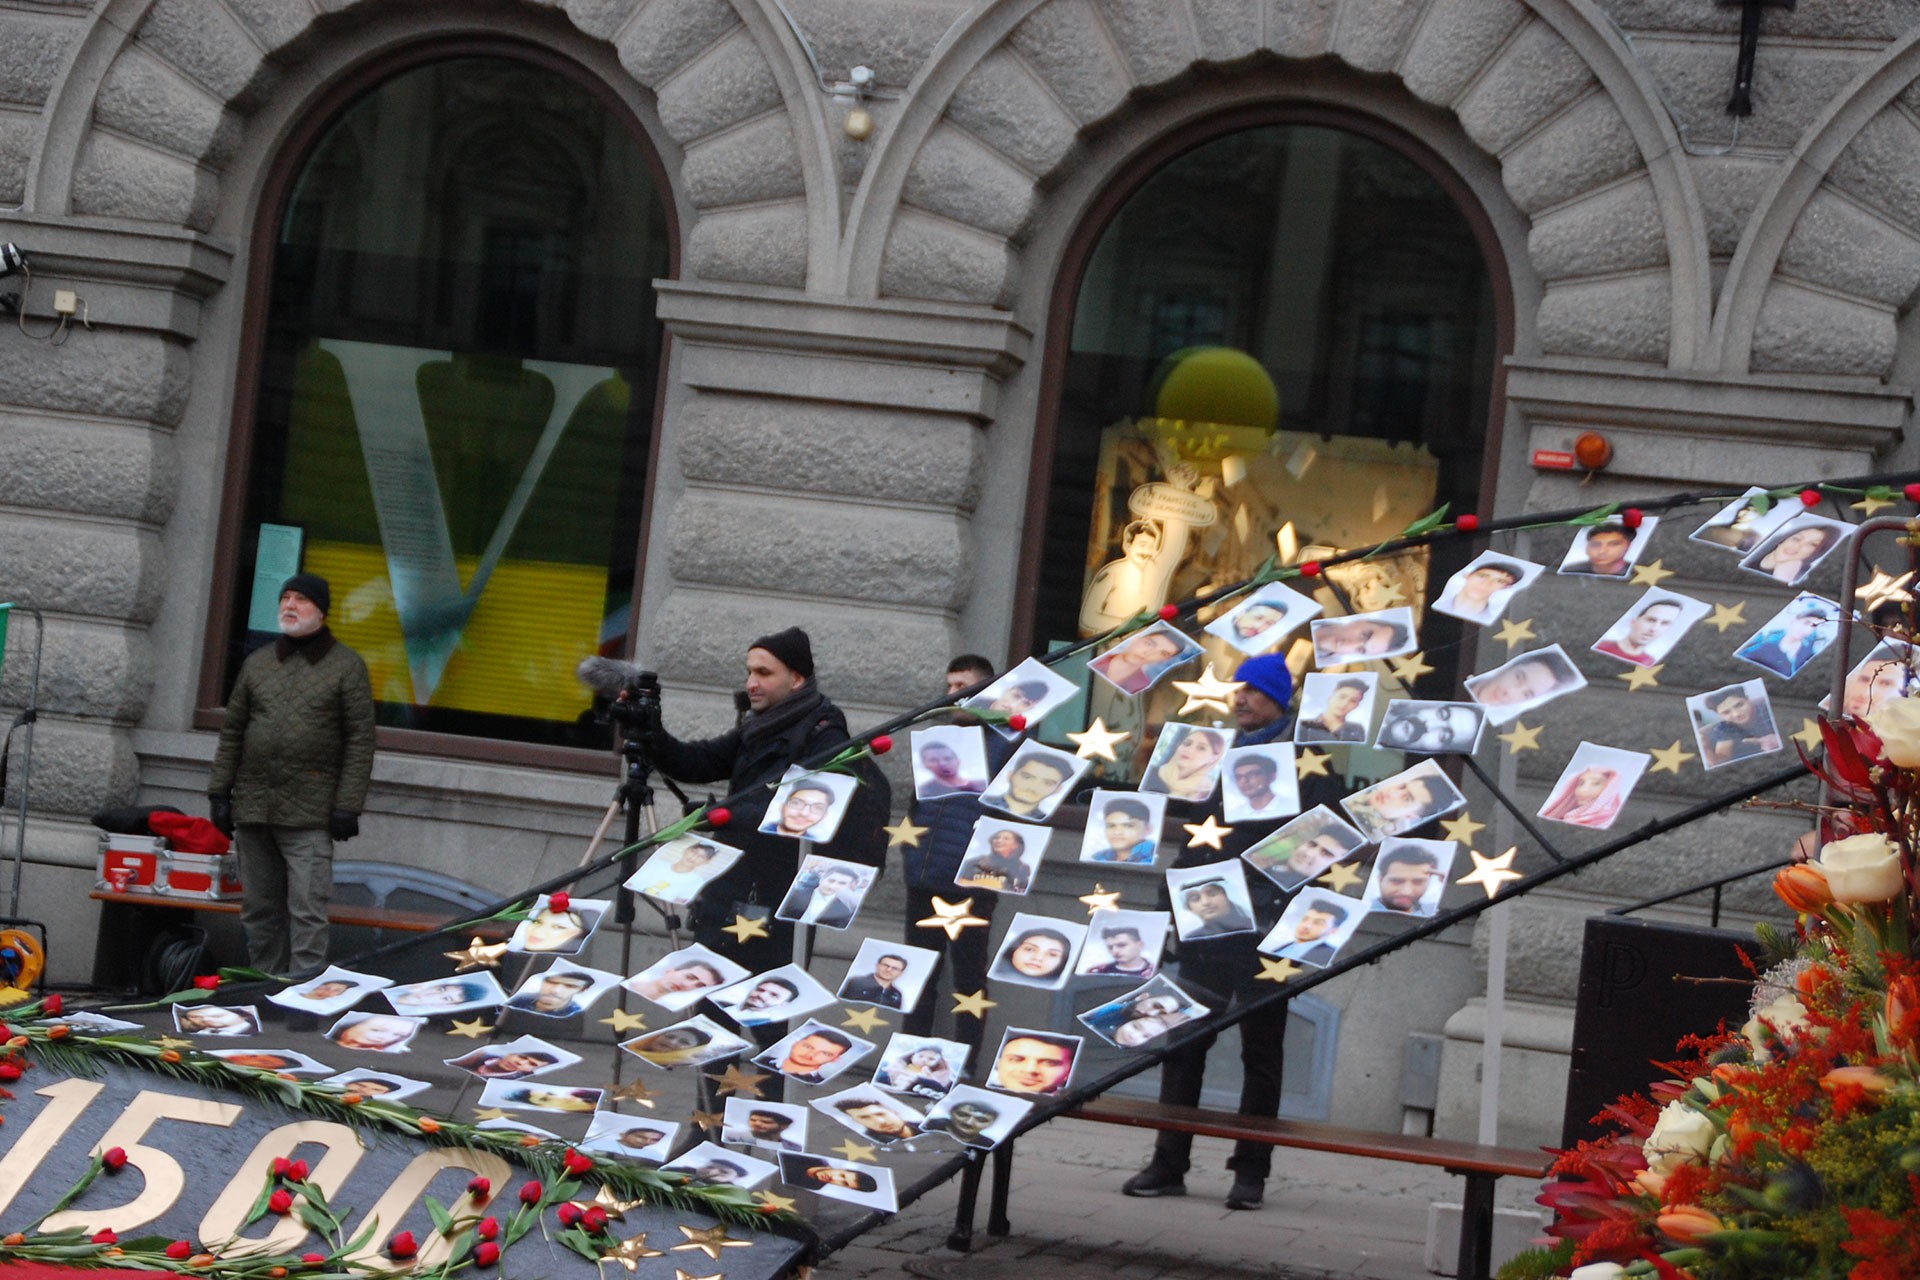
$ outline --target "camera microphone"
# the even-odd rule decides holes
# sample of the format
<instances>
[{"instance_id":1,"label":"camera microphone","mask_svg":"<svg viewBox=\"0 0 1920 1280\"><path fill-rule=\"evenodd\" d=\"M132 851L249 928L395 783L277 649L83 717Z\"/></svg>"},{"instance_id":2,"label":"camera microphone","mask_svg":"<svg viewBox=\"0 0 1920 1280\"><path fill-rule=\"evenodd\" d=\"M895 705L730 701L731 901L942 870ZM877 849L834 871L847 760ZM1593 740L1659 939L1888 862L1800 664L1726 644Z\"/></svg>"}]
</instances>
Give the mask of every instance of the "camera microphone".
<instances>
[{"instance_id":1,"label":"camera microphone","mask_svg":"<svg viewBox=\"0 0 1920 1280\"><path fill-rule=\"evenodd\" d=\"M744 689L734 690L733 699L736 715L736 723L745 719L751 710L751 699Z\"/></svg>"},{"instance_id":2,"label":"camera microphone","mask_svg":"<svg viewBox=\"0 0 1920 1280\"><path fill-rule=\"evenodd\" d=\"M596 655L581 660L576 669L576 679L595 692L609 698L618 698L623 692L639 683L644 670L635 664Z\"/></svg>"}]
</instances>

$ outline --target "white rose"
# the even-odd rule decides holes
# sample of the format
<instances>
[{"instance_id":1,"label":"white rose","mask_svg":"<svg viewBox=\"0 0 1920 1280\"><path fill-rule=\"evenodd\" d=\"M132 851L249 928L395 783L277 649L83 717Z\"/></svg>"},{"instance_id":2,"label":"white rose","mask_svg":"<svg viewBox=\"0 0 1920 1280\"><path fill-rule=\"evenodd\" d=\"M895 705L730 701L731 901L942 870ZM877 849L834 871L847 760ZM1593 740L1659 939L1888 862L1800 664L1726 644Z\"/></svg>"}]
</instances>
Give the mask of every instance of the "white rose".
<instances>
[{"instance_id":1,"label":"white rose","mask_svg":"<svg viewBox=\"0 0 1920 1280\"><path fill-rule=\"evenodd\" d=\"M1624 1265L1612 1262L1596 1262L1579 1267L1570 1273L1569 1280L1614 1280L1627 1274Z\"/></svg>"},{"instance_id":2,"label":"white rose","mask_svg":"<svg viewBox=\"0 0 1920 1280\"><path fill-rule=\"evenodd\" d=\"M1903 768L1920 768L1920 701L1907 696L1891 700L1870 713L1867 718L1868 725L1882 742L1886 759L1896 766Z\"/></svg>"},{"instance_id":3,"label":"white rose","mask_svg":"<svg viewBox=\"0 0 1920 1280\"><path fill-rule=\"evenodd\" d=\"M1831 842L1823 846L1818 860L1834 900L1841 903L1885 903L1905 890L1905 883L1897 852L1885 837L1877 833L1866 833Z\"/></svg>"},{"instance_id":4,"label":"white rose","mask_svg":"<svg viewBox=\"0 0 1920 1280\"><path fill-rule=\"evenodd\" d=\"M1703 1163L1719 1131L1710 1118L1681 1101L1668 1103L1643 1146L1649 1169L1662 1176L1669 1176L1678 1166Z\"/></svg>"}]
</instances>

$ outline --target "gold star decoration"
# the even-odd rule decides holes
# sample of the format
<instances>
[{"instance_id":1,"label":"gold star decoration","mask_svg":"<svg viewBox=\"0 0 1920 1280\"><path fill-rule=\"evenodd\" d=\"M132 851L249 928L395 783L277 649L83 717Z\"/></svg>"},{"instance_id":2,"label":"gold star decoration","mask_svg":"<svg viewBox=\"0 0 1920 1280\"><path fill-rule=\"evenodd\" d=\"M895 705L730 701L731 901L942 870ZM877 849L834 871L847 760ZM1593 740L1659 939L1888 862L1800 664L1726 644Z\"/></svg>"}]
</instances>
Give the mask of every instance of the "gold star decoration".
<instances>
[{"instance_id":1,"label":"gold star decoration","mask_svg":"<svg viewBox=\"0 0 1920 1280\"><path fill-rule=\"evenodd\" d=\"M731 1239L724 1223L710 1228L698 1229L681 1225L676 1228L688 1238L685 1243L672 1246L672 1251L697 1250L706 1254L712 1260L719 1260L722 1249L736 1247L751 1247L751 1241Z\"/></svg>"},{"instance_id":2,"label":"gold star decoration","mask_svg":"<svg viewBox=\"0 0 1920 1280\"><path fill-rule=\"evenodd\" d=\"M975 926L986 927L990 921L971 915L973 900L970 896L957 904L950 903L938 896L933 896L930 901L935 915L916 921L916 928L942 928L951 941L957 941L961 932L966 928Z\"/></svg>"},{"instance_id":3,"label":"gold star decoration","mask_svg":"<svg viewBox=\"0 0 1920 1280\"><path fill-rule=\"evenodd\" d=\"M194 1048L192 1040L163 1035L153 1042L161 1048L167 1050L184 1050Z\"/></svg>"},{"instance_id":4,"label":"gold star decoration","mask_svg":"<svg viewBox=\"0 0 1920 1280\"><path fill-rule=\"evenodd\" d=\"M1328 754L1310 748L1299 753L1296 758L1296 772L1298 780L1313 776L1330 776L1328 768L1330 758Z\"/></svg>"},{"instance_id":5,"label":"gold star decoration","mask_svg":"<svg viewBox=\"0 0 1920 1280\"><path fill-rule=\"evenodd\" d=\"M1217 850L1222 849L1222 839L1231 832L1234 828L1220 825L1210 813L1198 824L1182 824L1189 836L1187 847L1210 847Z\"/></svg>"},{"instance_id":6,"label":"gold star decoration","mask_svg":"<svg viewBox=\"0 0 1920 1280\"><path fill-rule=\"evenodd\" d=\"M1523 873L1512 869L1512 864L1517 855L1517 845L1496 857L1489 857L1469 848L1469 853L1474 862L1474 871L1457 879L1457 884L1477 884L1481 886L1489 899L1497 897L1505 880L1518 880L1524 878Z\"/></svg>"},{"instance_id":7,"label":"gold star decoration","mask_svg":"<svg viewBox=\"0 0 1920 1280\"><path fill-rule=\"evenodd\" d=\"M1407 603L1404 591L1398 583L1389 582L1376 586L1366 602L1366 606L1370 611Z\"/></svg>"},{"instance_id":8,"label":"gold star decoration","mask_svg":"<svg viewBox=\"0 0 1920 1280\"><path fill-rule=\"evenodd\" d=\"M1707 624L1715 627L1723 635L1730 626L1745 624L1744 609L1744 600L1731 605L1715 604L1713 615L1705 620Z\"/></svg>"},{"instance_id":9,"label":"gold star decoration","mask_svg":"<svg viewBox=\"0 0 1920 1280\"><path fill-rule=\"evenodd\" d=\"M501 956L509 949L505 942L488 944L480 936L473 936L467 949L442 953L448 958L457 962L456 974L482 968L498 968Z\"/></svg>"},{"instance_id":10,"label":"gold star decoration","mask_svg":"<svg viewBox=\"0 0 1920 1280\"><path fill-rule=\"evenodd\" d=\"M1635 566L1631 580L1631 585L1657 586L1667 578L1675 576L1674 571L1665 569L1663 560L1656 560L1648 564Z\"/></svg>"},{"instance_id":11,"label":"gold star decoration","mask_svg":"<svg viewBox=\"0 0 1920 1280\"><path fill-rule=\"evenodd\" d=\"M870 1034L875 1030L885 1024L885 1020L876 1008L865 1008L860 1010L842 1009L846 1016L840 1025L856 1029L865 1034Z\"/></svg>"},{"instance_id":12,"label":"gold star decoration","mask_svg":"<svg viewBox=\"0 0 1920 1280\"><path fill-rule=\"evenodd\" d=\"M1097 882L1092 892L1081 896L1077 899L1087 907L1090 915L1102 910L1117 910L1121 893L1117 891L1106 891L1103 884Z\"/></svg>"},{"instance_id":13,"label":"gold star decoration","mask_svg":"<svg viewBox=\"0 0 1920 1280\"><path fill-rule=\"evenodd\" d=\"M652 1249L647 1246L647 1233L642 1232L631 1238L623 1241L599 1258L600 1263L612 1262L625 1267L630 1272L635 1271L639 1260L666 1256L662 1251Z\"/></svg>"},{"instance_id":14,"label":"gold star decoration","mask_svg":"<svg viewBox=\"0 0 1920 1280\"><path fill-rule=\"evenodd\" d=\"M1231 697L1242 686L1242 682L1223 681L1216 673L1213 664L1209 661L1199 681L1173 681L1173 687L1187 698L1176 714L1186 715L1198 709L1216 709L1222 714L1231 714Z\"/></svg>"},{"instance_id":15,"label":"gold star decoration","mask_svg":"<svg viewBox=\"0 0 1920 1280\"><path fill-rule=\"evenodd\" d=\"M491 1034L497 1028L493 1025L485 1023L479 1018L468 1020L454 1019L446 1034L452 1036L479 1039Z\"/></svg>"},{"instance_id":16,"label":"gold star decoration","mask_svg":"<svg viewBox=\"0 0 1920 1280\"><path fill-rule=\"evenodd\" d=\"M769 937L765 917L751 917L736 913L733 924L723 927L723 931L733 934L739 943L743 944L754 938Z\"/></svg>"},{"instance_id":17,"label":"gold star decoration","mask_svg":"<svg viewBox=\"0 0 1920 1280\"><path fill-rule=\"evenodd\" d=\"M1872 492L1868 492L1860 501L1850 504L1852 509L1862 512L1866 518L1871 518L1878 510L1896 505L1890 500Z\"/></svg>"},{"instance_id":18,"label":"gold star decoration","mask_svg":"<svg viewBox=\"0 0 1920 1280\"><path fill-rule=\"evenodd\" d=\"M997 1002L988 999L984 989L969 994L953 993L954 1007L952 1011L955 1015L965 1014L984 1020L987 1010L997 1006Z\"/></svg>"},{"instance_id":19,"label":"gold star decoration","mask_svg":"<svg viewBox=\"0 0 1920 1280\"><path fill-rule=\"evenodd\" d=\"M1358 869L1352 864L1343 862L1333 865L1315 881L1326 886L1337 892L1343 892L1349 887L1360 884L1364 878Z\"/></svg>"},{"instance_id":20,"label":"gold star decoration","mask_svg":"<svg viewBox=\"0 0 1920 1280\"><path fill-rule=\"evenodd\" d=\"M899 823L881 828L889 835L888 847L919 847L920 837L926 834L931 828L914 824L909 816L902 818Z\"/></svg>"},{"instance_id":21,"label":"gold star decoration","mask_svg":"<svg viewBox=\"0 0 1920 1280\"><path fill-rule=\"evenodd\" d=\"M698 1277L683 1269L676 1267L675 1272L675 1280L724 1280L723 1273L716 1273L703 1277Z\"/></svg>"},{"instance_id":22,"label":"gold star decoration","mask_svg":"<svg viewBox=\"0 0 1920 1280\"><path fill-rule=\"evenodd\" d=\"M737 1063L729 1063L723 1073L717 1077L709 1075L708 1079L714 1083L716 1095L734 1094L756 1098L762 1097L760 1082L768 1078L768 1074L743 1070Z\"/></svg>"},{"instance_id":23,"label":"gold star decoration","mask_svg":"<svg viewBox=\"0 0 1920 1280\"><path fill-rule=\"evenodd\" d=\"M1266 958L1260 960L1261 970L1256 979L1284 984L1300 972L1300 968L1293 960Z\"/></svg>"},{"instance_id":24,"label":"gold star decoration","mask_svg":"<svg viewBox=\"0 0 1920 1280\"><path fill-rule=\"evenodd\" d=\"M661 1091L651 1088L642 1081L636 1079L625 1084L607 1086L609 1099L615 1101L632 1101L650 1109L655 1107L656 1101L661 1095Z\"/></svg>"},{"instance_id":25,"label":"gold star decoration","mask_svg":"<svg viewBox=\"0 0 1920 1280\"><path fill-rule=\"evenodd\" d=\"M624 1221L624 1215L629 1210L646 1205L645 1198L626 1199L606 1184L600 1184L592 1201L582 1205L582 1209L593 1206L601 1207L612 1220Z\"/></svg>"},{"instance_id":26,"label":"gold star decoration","mask_svg":"<svg viewBox=\"0 0 1920 1280\"><path fill-rule=\"evenodd\" d=\"M795 1199L784 1197L765 1190L754 1193L754 1198L759 1201L763 1209L772 1212L791 1212L796 1208Z\"/></svg>"},{"instance_id":27,"label":"gold star decoration","mask_svg":"<svg viewBox=\"0 0 1920 1280\"><path fill-rule=\"evenodd\" d=\"M876 1162L876 1149L873 1145L858 1143L850 1138L838 1146L829 1149L848 1161L857 1161Z\"/></svg>"},{"instance_id":28,"label":"gold star decoration","mask_svg":"<svg viewBox=\"0 0 1920 1280\"><path fill-rule=\"evenodd\" d=\"M690 1114L690 1122L701 1129L708 1130L716 1130L722 1127L724 1123L724 1114L720 1112L708 1112L695 1109Z\"/></svg>"},{"instance_id":29,"label":"gold star decoration","mask_svg":"<svg viewBox=\"0 0 1920 1280\"><path fill-rule=\"evenodd\" d=\"M1873 566L1873 576L1869 581L1856 587L1856 601L1869 613L1884 603L1891 602L1905 604L1913 600L1911 591L1907 589L1915 578L1915 572L1909 571L1896 578L1887 574L1877 566Z\"/></svg>"},{"instance_id":30,"label":"gold star decoration","mask_svg":"<svg viewBox=\"0 0 1920 1280\"><path fill-rule=\"evenodd\" d=\"M1446 820L1441 823L1443 834L1446 839L1470 846L1475 835L1486 828L1486 824L1474 821L1469 811L1461 813L1457 818Z\"/></svg>"},{"instance_id":31,"label":"gold star decoration","mask_svg":"<svg viewBox=\"0 0 1920 1280\"><path fill-rule=\"evenodd\" d=\"M473 1115L476 1121L486 1121L507 1119L507 1113L502 1109L495 1107L483 1107L474 1109Z\"/></svg>"},{"instance_id":32,"label":"gold star decoration","mask_svg":"<svg viewBox=\"0 0 1920 1280\"><path fill-rule=\"evenodd\" d=\"M1676 739L1671 746L1665 749L1653 749L1651 753L1655 762L1647 772L1652 773L1669 772L1679 775L1682 763L1697 758L1695 754L1684 750L1682 741Z\"/></svg>"},{"instance_id":33,"label":"gold star decoration","mask_svg":"<svg viewBox=\"0 0 1920 1280\"><path fill-rule=\"evenodd\" d=\"M1801 730L1790 737L1797 742L1810 752L1818 749L1824 744L1818 723L1814 719L1804 717Z\"/></svg>"},{"instance_id":34,"label":"gold star decoration","mask_svg":"<svg viewBox=\"0 0 1920 1280\"><path fill-rule=\"evenodd\" d=\"M600 1023L612 1026L617 1034L623 1035L631 1031L646 1031L645 1017L623 1010L615 1009L608 1018L598 1019Z\"/></svg>"},{"instance_id":35,"label":"gold star decoration","mask_svg":"<svg viewBox=\"0 0 1920 1280\"><path fill-rule=\"evenodd\" d=\"M1529 726L1523 721L1516 720L1512 729L1497 735L1498 739L1507 744L1508 754L1517 755L1525 751L1539 749L1539 735L1545 726Z\"/></svg>"},{"instance_id":36,"label":"gold star decoration","mask_svg":"<svg viewBox=\"0 0 1920 1280\"><path fill-rule=\"evenodd\" d=\"M1510 654L1516 644L1539 638L1532 628L1533 619L1515 620L1509 619L1503 622L1492 638L1505 644Z\"/></svg>"},{"instance_id":37,"label":"gold star decoration","mask_svg":"<svg viewBox=\"0 0 1920 1280\"><path fill-rule=\"evenodd\" d=\"M1616 677L1626 682L1628 692L1637 691L1650 687L1658 687L1658 676L1665 664L1655 664L1650 666L1633 666L1629 671L1620 674Z\"/></svg>"},{"instance_id":38,"label":"gold star decoration","mask_svg":"<svg viewBox=\"0 0 1920 1280\"><path fill-rule=\"evenodd\" d=\"M1066 737L1076 745L1078 757L1088 759L1099 758L1116 762L1115 745L1128 739L1130 735L1124 732L1108 731L1103 719L1097 717L1085 731L1067 733Z\"/></svg>"},{"instance_id":39,"label":"gold star decoration","mask_svg":"<svg viewBox=\"0 0 1920 1280\"><path fill-rule=\"evenodd\" d=\"M1431 673L1436 669L1426 662L1424 652L1420 651L1409 655L1387 660L1394 676L1403 682L1410 684L1422 676Z\"/></svg>"}]
</instances>

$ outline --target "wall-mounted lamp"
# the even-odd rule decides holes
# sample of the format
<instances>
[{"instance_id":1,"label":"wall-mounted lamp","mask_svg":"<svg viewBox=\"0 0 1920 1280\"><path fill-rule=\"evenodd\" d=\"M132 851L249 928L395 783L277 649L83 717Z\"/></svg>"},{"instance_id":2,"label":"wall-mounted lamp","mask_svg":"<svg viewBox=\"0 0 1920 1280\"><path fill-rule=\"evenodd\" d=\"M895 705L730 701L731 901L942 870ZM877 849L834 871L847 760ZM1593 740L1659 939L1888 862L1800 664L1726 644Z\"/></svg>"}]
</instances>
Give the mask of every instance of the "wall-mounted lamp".
<instances>
[{"instance_id":1,"label":"wall-mounted lamp","mask_svg":"<svg viewBox=\"0 0 1920 1280\"><path fill-rule=\"evenodd\" d=\"M860 64L850 70L848 80L834 85L833 92L836 99L850 99L854 104L843 119L843 131L853 141L864 141L873 135L875 127L874 117L864 104L866 98L873 93L877 74L869 67Z\"/></svg>"},{"instance_id":2,"label":"wall-mounted lamp","mask_svg":"<svg viewBox=\"0 0 1920 1280\"><path fill-rule=\"evenodd\" d=\"M5 279L17 273L24 273L29 270L27 259L14 243L8 242L0 243L0 279Z\"/></svg>"},{"instance_id":3,"label":"wall-mounted lamp","mask_svg":"<svg viewBox=\"0 0 1920 1280\"><path fill-rule=\"evenodd\" d=\"M1580 466L1590 471L1602 470L1612 461L1613 447L1607 437L1597 432L1586 432L1577 438L1574 447L1575 459Z\"/></svg>"}]
</instances>

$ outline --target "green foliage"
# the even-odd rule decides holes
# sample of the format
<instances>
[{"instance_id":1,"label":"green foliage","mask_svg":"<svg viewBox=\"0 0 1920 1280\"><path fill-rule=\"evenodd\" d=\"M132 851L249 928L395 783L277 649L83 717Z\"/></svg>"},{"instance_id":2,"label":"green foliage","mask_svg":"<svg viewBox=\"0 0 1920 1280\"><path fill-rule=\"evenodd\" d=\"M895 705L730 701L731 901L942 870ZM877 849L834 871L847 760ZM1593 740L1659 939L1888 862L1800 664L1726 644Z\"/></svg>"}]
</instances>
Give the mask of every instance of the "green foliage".
<instances>
[{"instance_id":1,"label":"green foliage","mask_svg":"<svg viewBox=\"0 0 1920 1280\"><path fill-rule=\"evenodd\" d=\"M1563 1273L1571 1263L1574 1250L1573 1241L1562 1240L1549 1247L1538 1247L1525 1250L1513 1257L1496 1272L1496 1280L1547 1280Z\"/></svg>"}]
</instances>

